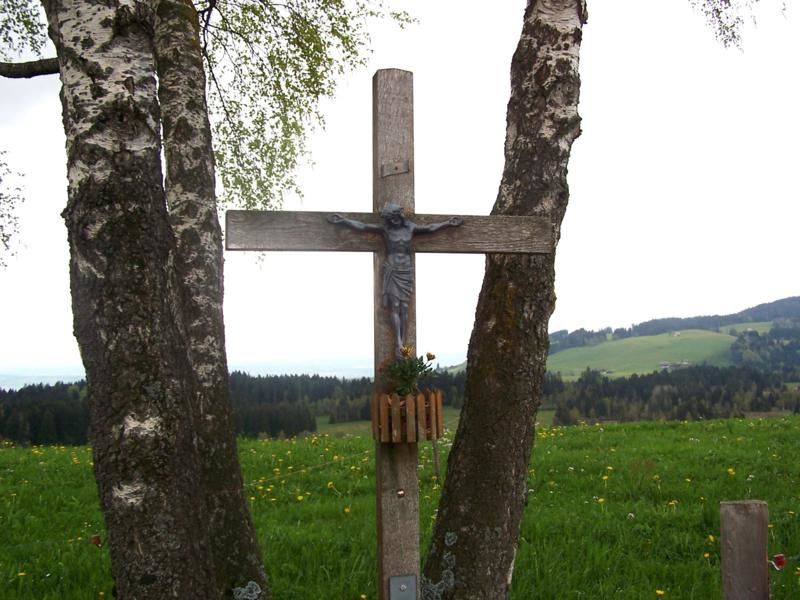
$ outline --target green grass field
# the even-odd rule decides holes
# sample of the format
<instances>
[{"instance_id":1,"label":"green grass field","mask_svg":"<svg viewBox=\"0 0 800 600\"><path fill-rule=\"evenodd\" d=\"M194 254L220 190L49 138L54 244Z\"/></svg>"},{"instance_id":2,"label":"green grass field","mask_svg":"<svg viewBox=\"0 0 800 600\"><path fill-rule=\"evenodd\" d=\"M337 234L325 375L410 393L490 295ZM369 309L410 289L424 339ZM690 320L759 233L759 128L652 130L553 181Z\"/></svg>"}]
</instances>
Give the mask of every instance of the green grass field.
<instances>
[{"instance_id":1,"label":"green grass field","mask_svg":"<svg viewBox=\"0 0 800 600\"><path fill-rule=\"evenodd\" d=\"M800 598L800 464L796 459L800 417L766 419L539 428L530 472L528 505L523 522L512 599L617 598L636 600L658 597L706 600L720 598L718 505L721 500L757 498L770 503L769 553L784 553L790 560L782 573L772 571L773 599ZM283 441L241 441L240 450L246 486L276 599L347 599L375 598L374 470L372 441L365 437L318 435ZM3 599L63 599L112 598L107 550L90 543L93 535L105 537L87 448L50 447L28 448L1 447L0 454L0 594ZM419 470L423 548L428 536L440 490L431 468L431 445L421 445ZM438 446L444 454L450 442L446 439Z\"/></svg>"},{"instance_id":2,"label":"green grass field","mask_svg":"<svg viewBox=\"0 0 800 600\"><path fill-rule=\"evenodd\" d=\"M675 362L686 360L693 364L706 364L718 366L730 366L729 349L735 337L726 334L703 330L684 330L678 335L671 333L652 336L643 336L605 342L593 346L572 348L548 356L547 368L551 373L560 372L563 378L567 380L576 379L587 367L611 371L611 376L629 376L635 373L645 374L659 369L659 365L662 361Z\"/></svg>"},{"instance_id":3,"label":"green grass field","mask_svg":"<svg viewBox=\"0 0 800 600\"><path fill-rule=\"evenodd\" d=\"M652 336L640 336L619 340L611 340L592 346L572 348L558 352L548 357L547 369L551 372L560 372L564 380L575 380L587 368L611 371L610 376L615 377L629 376L635 373L646 374L658 369L661 362L678 362L686 360L693 364L707 364L717 366L730 366L729 348L736 338L730 332L742 333L749 328L763 335L771 329L772 321L739 323L721 327L719 333L707 330L681 330L679 335L669 333ZM451 372L461 372L466 366L466 362L446 369Z\"/></svg>"}]
</instances>

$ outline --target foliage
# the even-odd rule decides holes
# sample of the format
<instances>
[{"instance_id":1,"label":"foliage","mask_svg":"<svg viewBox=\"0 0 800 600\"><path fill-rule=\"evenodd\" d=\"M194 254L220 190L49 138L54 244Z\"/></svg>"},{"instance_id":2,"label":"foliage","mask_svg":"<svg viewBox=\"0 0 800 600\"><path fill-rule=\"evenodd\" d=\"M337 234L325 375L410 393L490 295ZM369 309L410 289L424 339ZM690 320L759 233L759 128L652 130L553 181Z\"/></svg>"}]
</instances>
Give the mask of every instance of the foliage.
<instances>
[{"instance_id":1,"label":"foliage","mask_svg":"<svg viewBox=\"0 0 800 600\"><path fill-rule=\"evenodd\" d=\"M18 232L18 218L16 214L17 206L24 200L20 188L9 183L9 178L13 175L5 160L6 151L0 151L0 268L6 266L5 257L13 254L12 239Z\"/></svg>"},{"instance_id":2,"label":"foliage","mask_svg":"<svg viewBox=\"0 0 800 600\"><path fill-rule=\"evenodd\" d=\"M670 371L666 370L645 375L635 375L629 378L608 378L596 371L586 370L576 382L565 382L561 390L544 398L545 405L556 407L555 423L563 425L574 424L583 419L597 419L621 421L655 420L691 420L738 416L754 412L763 413L772 411L800 413L800 391L788 389L780 375L756 370L752 368L697 366Z\"/></svg>"},{"instance_id":3,"label":"foliage","mask_svg":"<svg viewBox=\"0 0 800 600\"><path fill-rule=\"evenodd\" d=\"M734 364L746 366L780 374L788 381L800 381L800 319L780 319L773 322L771 329L762 333L752 330L747 330L738 335L731 348L731 353Z\"/></svg>"},{"instance_id":4,"label":"foliage","mask_svg":"<svg viewBox=\"0 0 800 600\"><path fill-rule=\"evenodd\" d=\"M655 589L664 590L667 598L721 598L718 502L755 497L769 502L770 517L769 555L784 553L788 563L782 572L770 571L773 599L786 600L800 595L800 510L800 464L794 460L800 417L787 418L540 428L529 472L528 505L522 526L511 599L580 597L599 598L656 598ZM375 598L375 488L373 446L371 438L308 436L301 439L239 442L246 490L276 598ZM112 583L89 447L52 447L18 448L0 446L0 582L7 598L45 600L111 597ZM426 546L442 483L434 479L429 446L421 448L419 473L422 547ZM439 446L446 452L452 438L449 432ZM100 547L91 541L98 534Z\"/></svg>"},{"instance_id":5,"label":"foliage","mask_svg":"<svg viewBox=\"0 0 800 600\"><path fill-rule=\"evenodd\" d=\"M217 164L223 188L222 203L233 203L249 208L279 206L287 193L299 191L294 172L304 154L307 133L313 125L324 123L318 105L320 98L333 95L337 78L345 72L365 63L365 52L369 42L367 23L386 15L402 26L412 21L405 12L390 12L380 0L288 0L284 2L242 2L201 0L195 3L202 20L202 47L210 79L209 98Z\"/></svg>"},{"instance_id":6,"label":"foliage","mask_svg":"<svg viewBox=\"0 0 800 600\"><path fill-rule=\"evenodd\" d=\"M3 7L0 11L0 59L8 59L21 56L28 52L39 55L48 41L46 27L41 12L41 4L33 0L3 0Z\"/></svg>"},{"instance_id":7,"label":"foliage","mask_svg":"<svg viewBox=\"0 0 800 600\"><path fill-rule=\"evenodd\" d=\"M745 22L745 17L749 16L754 20L755 5L761 0L690 0L691 5L705 16L707 24L711 27L719 41L726 47L742 48L742 28ZM779 4L784 11L786 7L785 0L781 0Z\"/></svg>"},{"instance_id":8,"label":"foliage","mask_svg":"<svg viewBox=\"0 0 800 600\"><path fill-rule=\"evenodd\" d=\"M401 397L419 392L419 385L422 380L430 375L433 370L431 363L436 357L432 353L428 353L424 356L415 357L413 348L405 346L401 348L401 356L383 365L381 369L381 374L383 381L390 389L394 393Z\"/></svg>"}]
</instances>

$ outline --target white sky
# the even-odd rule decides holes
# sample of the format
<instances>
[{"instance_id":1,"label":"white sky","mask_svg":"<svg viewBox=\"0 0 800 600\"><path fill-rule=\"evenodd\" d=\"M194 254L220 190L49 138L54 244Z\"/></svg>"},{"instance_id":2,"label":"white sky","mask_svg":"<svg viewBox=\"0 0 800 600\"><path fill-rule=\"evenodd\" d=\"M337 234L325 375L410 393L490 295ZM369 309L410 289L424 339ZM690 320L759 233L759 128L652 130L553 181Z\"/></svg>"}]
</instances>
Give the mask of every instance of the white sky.
<instances>
[{"instance_id":1,"label":"white sky","mask_svg":"<svg viewBox=\"0 0 800 600\"><path fill-rule=\"evenodd\" d=\"M728 313L800 293L796 276L800 219L798 168L800 136L800 11L790 7L786 16L769 0L745 33L744 52L723 49L688 1L618 0L590 2L581 55L583 135L574 143L569 172L571 198L557 254L557 307L549 329L619 327L657 317ZM396 67L414 71L417 212L488 215L494 201L502 168L509 66L521 26L523 0L486 3L446 1L405 3L422 22L403 31L381 26L374 32L374 52L369 68L344 79L335 100L325 103L327 129L315 135L311 144L315 165L302 171L305 201L287 204L287 209L367 211L371 208L371 76L376 68ZM56 77L26 81L0 80L0 147L13 167L24 172L25 202L20 211L22 237L18 255L0 275L0 374L80 372L80 357L72 334L65 227L59 215L66 201L65 158ZM232 369L275 362L302 367L328 360L369 367L372 353L371 256L353 254L270 254L259 264L250 253L226 253L226 316L229 359ZM446 364L464 359L483 273L482 256L419 255L417 264L418 350L436 352Z\"/></svg>"}]
</instances>

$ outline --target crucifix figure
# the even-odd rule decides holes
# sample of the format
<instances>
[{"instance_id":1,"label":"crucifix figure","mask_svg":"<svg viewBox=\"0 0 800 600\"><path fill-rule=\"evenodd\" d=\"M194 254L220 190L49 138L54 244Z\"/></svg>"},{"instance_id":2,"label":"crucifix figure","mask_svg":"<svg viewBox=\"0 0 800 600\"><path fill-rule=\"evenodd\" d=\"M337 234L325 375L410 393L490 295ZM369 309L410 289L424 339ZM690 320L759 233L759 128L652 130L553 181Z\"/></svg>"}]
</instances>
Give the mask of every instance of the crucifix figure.
<instances>
[{"instance_id":1,"label":"crucifix figure","mask_svg":"<svg viewBox=\"0 0 800 600\"><path fill-rule=\"evenodd\" d=\"M414 347L416 343L414 288L414 256L416 252L545 254L553 252L555 231L547 218L528 216L450 216L414 214L413 108L411 72L394 69L378 70L373 79L373 213L338 213L271 211L226 211L226 249L231 250L288 251L364 251L373 253L374 291L374 362L376 376L381 365L395 359L398 345ZM418 456L416 443L376 443L378 562L378 596L380 600L419 600L421 592L420 580ZM414 235L433 232L437 235ZM333 227L331 222L345 227Z\"/></svg>"},{"instance_id":2,"label":"crucifix figure","mask_svg":"<svg viewBox=\"0 0 800 600\"><path fill-rule=\"evenodd\" d=\"M366 223L347 218L337 213L328 216L329 223L346 225L357 231L365 231L382 232L385 244L385 257L382 287L382 305L390 309L390 319L394 331L395 343L395 358L401 358L408 321L409 307L414 291L414 269L411 255L412 251L411 242L414 235L435 232L445 227L455 227L463 224L463 218L454 216L443 222L426 225L419 225L405 218L402 207L393 202L387 202L381 211L381 217L385 220L382 225Z\"/></svg>"}]
</instances>

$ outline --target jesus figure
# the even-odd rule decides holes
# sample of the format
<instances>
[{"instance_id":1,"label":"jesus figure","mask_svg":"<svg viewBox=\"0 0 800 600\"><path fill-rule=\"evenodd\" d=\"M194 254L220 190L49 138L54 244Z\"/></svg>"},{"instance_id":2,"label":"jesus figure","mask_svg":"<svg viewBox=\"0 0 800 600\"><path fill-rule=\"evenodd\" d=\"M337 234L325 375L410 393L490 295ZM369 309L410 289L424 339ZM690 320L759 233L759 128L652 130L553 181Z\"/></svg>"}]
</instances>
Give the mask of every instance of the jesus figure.
<instances>
[{"instance_id":1,"label":"jesus figure","mask_svg":"<svg viewBox=\"0 0 800 600\"><path fill-rule=\"evenodd\" d=\"M411 257L411 241L415 234L433 233L445 227L454 227L463 224L463 219L458 216L450 217L447 221L425 225L418 225L405 218L402 207L392 202L387 202L380 213L385 223L378 225L366 223L347 218L338 213L328 216L329 222L348 226L358 231L383 232L386 251L383 276L382 295L383 305L389 308L391 321L395 336L395 352L397 359L402 356L401 350L404 345L408 316L408 310L413 290L414 280L414 272Z\"/></svg>"}]
</instances>

